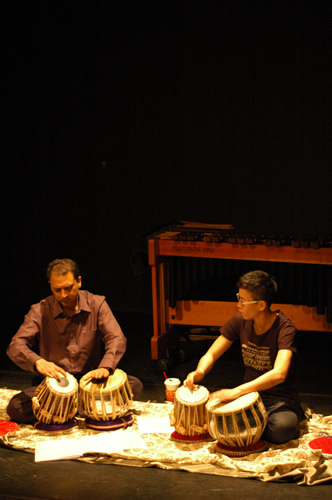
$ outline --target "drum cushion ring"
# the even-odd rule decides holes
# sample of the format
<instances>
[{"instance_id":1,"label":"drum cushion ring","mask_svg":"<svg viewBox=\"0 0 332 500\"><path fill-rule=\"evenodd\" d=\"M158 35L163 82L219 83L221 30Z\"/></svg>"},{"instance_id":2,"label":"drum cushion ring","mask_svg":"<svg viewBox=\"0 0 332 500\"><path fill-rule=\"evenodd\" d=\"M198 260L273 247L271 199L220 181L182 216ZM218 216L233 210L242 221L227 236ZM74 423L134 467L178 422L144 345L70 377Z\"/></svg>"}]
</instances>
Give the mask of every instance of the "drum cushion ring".
<instances>
[{"instance_id":1,"label":"drum cushion ring","mask_svg":"<svg viewBox=\"0 0 332 500\"><path fill-rule=\"evenodd\" d=\"M38 430L44 431L48 431L52 432L57 431L64 431L72 428L78 425L76 420L69 420L64 423L60 424L48 424L41 422L37 422L34 424L34 428Z\"/></svg>"},{"instance_id":2,"label":"drum cushion ring","mask_svg":"<svg viewBox=\"0 0 332 500\"><path fill-rule=\"evenodd\" d=\"M208 432L200 435L189 436L180 434L176 431L174 431L171 435L171 440L174 441L183 443L194 442L209 441L213 440Z\"/></svg>"},{"instance_id":3,"label":"drum cushion ring","mask_svg":"<svg viewBox=\"0 0 332 500\"><path fill-rule=\"evenodd\" d=\"M101 431L111 430L115 430L128 427L133 424L134 418L132 414L127 415L117 419L112 420L100 421L92 419L87 417L85 420L87 427L97 430L103 430Z\"/></svg>"},{"instance_id":4,"label":"drum cushion ring","mask_svg":"<svg viewBox=\"0 0 332 500\"><path fill-rule=\"evenodd\" d=\"M256 443L251 445L243 446L228 446L221 443L217 441L216 447L216 451L220 452L230 457L239 457L247 455L253 453L260 453L266 449L266 443L262 440L260 440Z\"/></svg>"}]
</instances>

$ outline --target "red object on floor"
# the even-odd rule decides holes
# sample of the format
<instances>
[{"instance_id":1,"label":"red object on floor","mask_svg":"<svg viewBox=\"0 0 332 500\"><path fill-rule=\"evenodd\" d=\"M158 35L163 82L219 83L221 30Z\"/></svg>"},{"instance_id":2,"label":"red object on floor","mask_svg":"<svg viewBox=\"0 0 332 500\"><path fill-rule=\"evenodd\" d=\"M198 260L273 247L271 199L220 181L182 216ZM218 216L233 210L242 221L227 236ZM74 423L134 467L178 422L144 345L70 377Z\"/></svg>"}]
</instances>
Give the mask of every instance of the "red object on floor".
<instances>
[{"instance_id":1,"label":"red object on floor","mask_svg":"<svg viewBox=\"0 0 332 500\"><path fill-rule=\"evenodd\" d=\"M315 449L321 449L323 454L332 455L332 436L326 435L321 435L323 436L314 439L309 442L309 444L310 448Z\"/></svg>"},{"instance_id":2,"label":"red object on floor","mask_svg":"<svg viewBox=\"0 0 332 500\"><path fill-rule=\"evenodd\" d=\"M10 421L4 420L0 420L0 435L2 436L7 434L7 433L16 431L20 429L19 425L17 423Z\"/></svg>"}]
</instances>

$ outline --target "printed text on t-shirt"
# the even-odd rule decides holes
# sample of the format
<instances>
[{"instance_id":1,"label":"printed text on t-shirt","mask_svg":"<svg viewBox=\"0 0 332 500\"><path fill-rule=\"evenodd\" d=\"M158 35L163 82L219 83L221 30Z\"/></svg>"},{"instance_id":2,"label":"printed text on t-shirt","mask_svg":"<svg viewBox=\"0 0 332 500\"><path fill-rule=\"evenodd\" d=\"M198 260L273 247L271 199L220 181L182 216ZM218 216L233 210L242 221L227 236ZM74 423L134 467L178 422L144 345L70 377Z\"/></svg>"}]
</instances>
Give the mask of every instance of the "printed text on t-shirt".
<instances>
[{"instance_id":1,"label":"printed text on t-shirt","mask_svg":"<svg viewBox=\"0 0 332 500\"><path fill-rule=\"evenodd\" d=\"M251 342L248 342L248 344L242 344L242 353L243 359L245 366L252 368L259 371L267 371L272 369L271 361L270 356L270 348L263 346L258 346Z\"/></svg>"}]
</instances>

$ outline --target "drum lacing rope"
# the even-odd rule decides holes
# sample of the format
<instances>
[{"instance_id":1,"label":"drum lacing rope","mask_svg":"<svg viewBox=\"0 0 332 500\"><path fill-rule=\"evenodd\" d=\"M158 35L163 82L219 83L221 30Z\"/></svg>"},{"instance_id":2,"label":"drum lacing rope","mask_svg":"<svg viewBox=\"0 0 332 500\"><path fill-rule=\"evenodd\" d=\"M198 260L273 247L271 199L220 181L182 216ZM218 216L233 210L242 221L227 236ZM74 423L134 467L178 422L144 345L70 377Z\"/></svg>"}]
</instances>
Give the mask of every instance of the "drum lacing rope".
<instances>
[{"instance_id":1,"label":"drum lacing rope","mask_svg":"<svg viewBox=\"0 0 332 500\"><path fill-rule=\"evenodd\" d=\"M124 424L123 429L125 429L133 423L131 421L130 423L125 420L125 417L121 417L121 419L120 419L123 423ZM128 417L129 416L133 414L129 413L126 415L124 415Z\"/></svg>"}]
</instances>

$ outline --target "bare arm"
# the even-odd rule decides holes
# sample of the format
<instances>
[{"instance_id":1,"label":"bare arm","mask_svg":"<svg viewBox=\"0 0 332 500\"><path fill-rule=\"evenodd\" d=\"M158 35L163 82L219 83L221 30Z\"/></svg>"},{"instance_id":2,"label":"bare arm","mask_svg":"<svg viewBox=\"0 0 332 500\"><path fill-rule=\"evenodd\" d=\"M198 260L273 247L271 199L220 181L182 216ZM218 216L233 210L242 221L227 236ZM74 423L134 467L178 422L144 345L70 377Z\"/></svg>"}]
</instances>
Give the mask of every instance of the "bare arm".
<instances>
[{"instance_id":1,"label":"bare arm","mask_svg":"<svg viewBox=\"0 0 332 500\"><path fill-rule=\"evenodd\" d=\"M217 359L225 352L229 349L233 342L228 340L221 334L215 341L210 348L206 353L200 360L195 371L189 373L185 381L184 380L184 385L188 387L191 391L193 388L195 383L200 382L204 377L212 368Z\"/></svg>"},{"instance_id":2,"label":"bare arm","mask_svg":"<svg viewBox=\"0 0 332 500\"><path fill-rule=\"evenodd\" d=\"M269 371L249 382L240 385L232 389L222 389L214 393L210 394L210 398L213 398L225 403L236 399L241 396L254 391L262 391L275 386L281 383L286 379L291 363L293 353L290 350L284 349L278 352L273 368Z\"/></svg>"}]
</instances>

